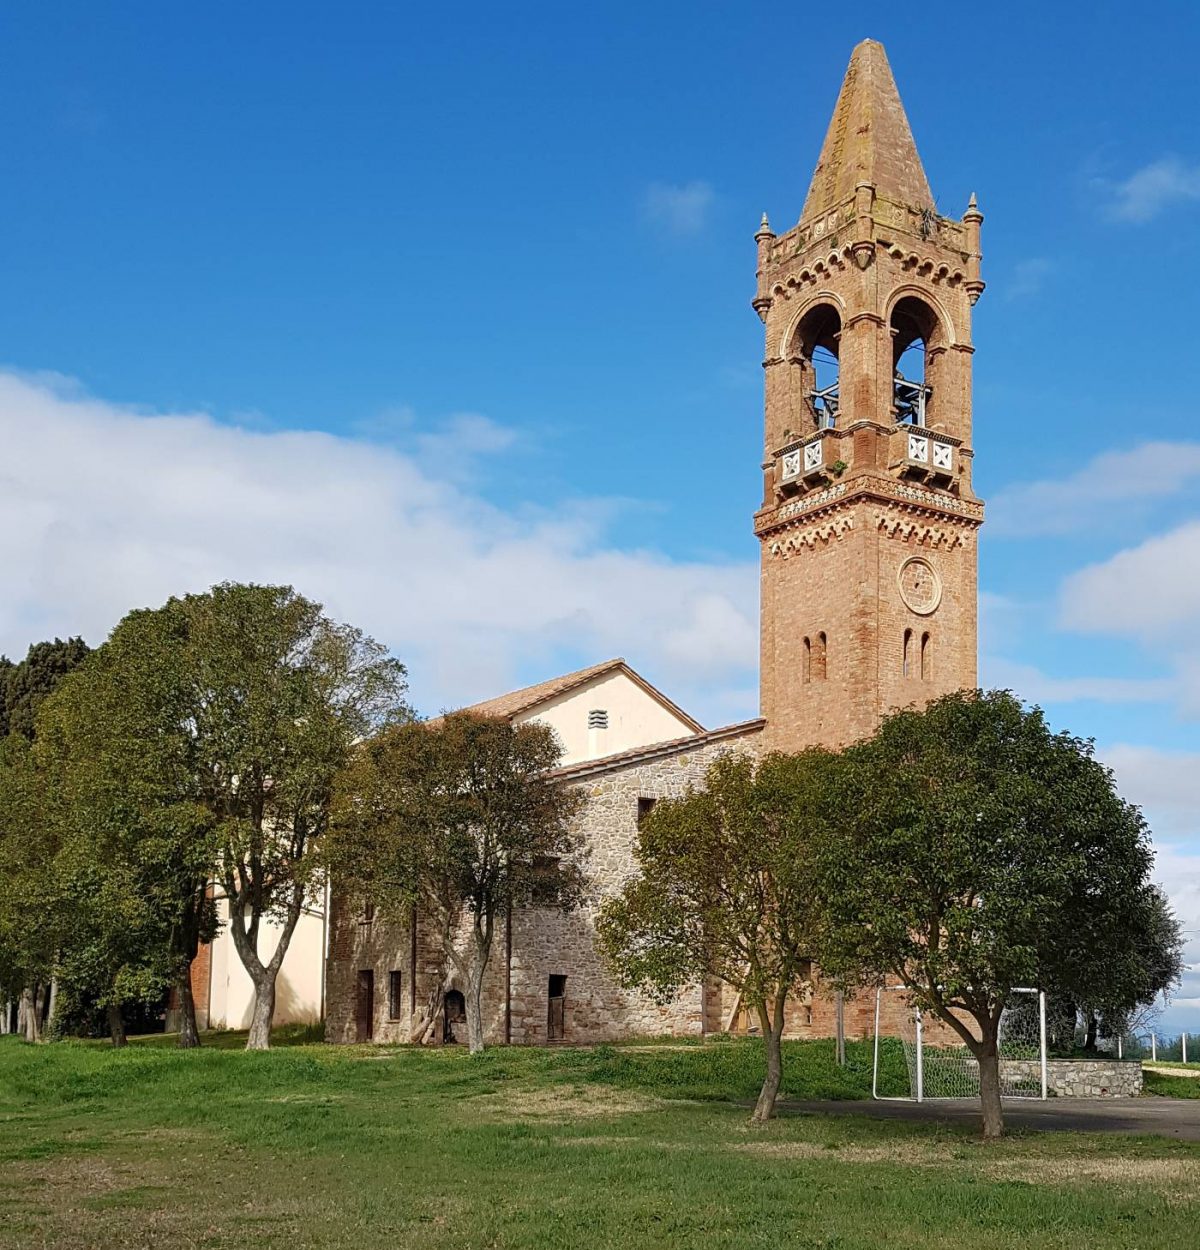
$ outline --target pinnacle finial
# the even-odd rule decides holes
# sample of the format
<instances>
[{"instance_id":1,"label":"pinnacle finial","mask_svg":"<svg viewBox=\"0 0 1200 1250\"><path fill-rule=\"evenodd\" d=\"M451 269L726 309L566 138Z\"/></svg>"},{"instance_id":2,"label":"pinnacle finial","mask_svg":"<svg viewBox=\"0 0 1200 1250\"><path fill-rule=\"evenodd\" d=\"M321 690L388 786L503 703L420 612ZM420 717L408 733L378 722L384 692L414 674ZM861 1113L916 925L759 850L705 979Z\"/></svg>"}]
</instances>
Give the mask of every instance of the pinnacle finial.
<instances>
[{"instance_id":1,"label":"pinnacle finial","mask_svg":"<svg viewBox=\"0 0 1200 1250\"><path fill-rule=\"evenodd\" d=\"M983 216L979 209L976 194L972 192L969 199L967 209L964 215L964 220L983 221Z\"/></svg>"},{"instance_id":2,"label":"pinnacle finial","mask_svg":"<svg viewBox=\"0 0 1200 1250\"><path fill-rule=\"evenodd\" d=\"M976 193L972 192L969 199L968 208L971 209L975 209L978 207Z\"/></svg>"},{"instance_id":3,"label":"pinnacle finial","mask_svg":"<svg viewBox=\"0 0 1200 1250\"><path fill-rule=\"evenodd\" d=\"M767 213L764 210L760 224L755 236L756 239L771 238L775 237L773 232L770 226Z\"/></svg>"},{"instance_id":4,"label":"pinnacle finial","mask_svg":"<svg viewBox=\"0 0 1200 1250\"><path fill-rule=\"evenodd\" d=\"M767 211L763 211L759 229L766 230L770 229Z\"/></svg>"}]
</instances>

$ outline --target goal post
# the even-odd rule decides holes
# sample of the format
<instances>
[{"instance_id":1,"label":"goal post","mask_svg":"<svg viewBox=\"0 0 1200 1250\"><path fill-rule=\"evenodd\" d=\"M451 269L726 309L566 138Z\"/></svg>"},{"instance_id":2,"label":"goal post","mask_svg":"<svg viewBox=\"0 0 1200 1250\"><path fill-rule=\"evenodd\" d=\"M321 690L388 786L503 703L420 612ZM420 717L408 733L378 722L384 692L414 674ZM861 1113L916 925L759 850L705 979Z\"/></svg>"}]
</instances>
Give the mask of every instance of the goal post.
<instances>
[{"instance_id":1,"label":"goal post","mask_svg":"<svg viewBox=\"0 0 1200 1250\"><path fill-rule=\"evenodd\" d=\"M919 1101L979 1096L979 1064L961 1038L935 1016L928 1015L913 1003L907 986L886 986L876 990L872 1060L872 1097L878 1100L912 1100ZM1045 993L1023 986L1015 990L1001 1017L999 1031L1001 1097L1046 1099L1048 1095L1048 1046Z\"/></svg>"}]
</instances>

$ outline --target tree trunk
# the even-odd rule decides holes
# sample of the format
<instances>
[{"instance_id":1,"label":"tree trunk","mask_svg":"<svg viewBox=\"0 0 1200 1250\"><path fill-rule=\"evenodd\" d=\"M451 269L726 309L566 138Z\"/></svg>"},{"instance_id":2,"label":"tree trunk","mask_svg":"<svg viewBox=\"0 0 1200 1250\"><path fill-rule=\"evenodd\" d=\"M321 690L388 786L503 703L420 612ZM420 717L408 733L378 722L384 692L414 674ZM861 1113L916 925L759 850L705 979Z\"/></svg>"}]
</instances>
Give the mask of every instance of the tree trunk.
<instances>
[{"instance_id":1,"label":"tree trunk","mask_svg":"<svg viewBox=\"0 0 1200 1250\"><path fill-rule=\"evenodd\" d=\"M247 1050L267 1050L270 1046L271 1034L276 997L276 973L267 969L261 977L255 979L255 992L250 1029L246 1047Z\"/></svg>"},{"instance_id":2,"label":"tree trunk","mask_svg":"<svg viewBox=\"0 0 1200 1250\"><path fill-rule=\"evenodd\" d=\"M1095 1012L1088 1012L1086 1018L1087 1022L1084 1049L1091 1053L1095 1053L1097 1048L1098 1018Z\"/></svg>"},{"instance_id":3,"label":"tree trunk","mask_svg":"<svg viewBox=\"0 0 1200 1250\"><path fill-rule=\"evenodd\" d=\"M24 988L22 992L21 1008L24 1024L25 1041L33 1043L41 1041L41 986L35 983Z\"/></svg>"},{"instance_id":4,"label":"tree trunk","mask_svg":"<svg viewBox=\"0 0 1200 1250\"><path fill-rule=\"evenodd\" d=\"M114 1048L123 1048L127 1042L127 1037L120 1007L111 1003L106 1010L108 1027Z\"/></svg>"},{"instance_id":5,"label":"tree trunk","mask_svg":"<svg viewBox=\"0 0 1200 1250\"><path fill-rule=\"evenodd\" d=\"M53 1040L61 1040L56 1017L59 989L58 979L55 975L51 980L49 990L49 995L46 1013L46 1031L49 1038Z\"/></svg>"},{"instance_id":6,"label":"tree trunk","mask_svg":"<svg viewBox=\"0 0 1200 1250\"><path fill-rule=\"evenodd\" d=\"M1003 1114L1001 1096L999 1059L995 1025L989 1032L985 1029L985 1035L976 1052L980 1081L980 1096L984 1139L997 1140L1003 1135Z\"/></svg>"},{"instance_id":7,"label":"tree trunk","mask_svg":"<svg viewBox=\"0 0 1200 1250\"><path fill-rule=\"evenodd\" d=\"M178 1048L198 1048L201 1044L196 1017L195 1004L191 981L191 963L189 960L176 986L180 1014Z\"/></svg>"},{"instance_id":8,"label":"tree trunk","mask_svg":"<svg viewBox=\"0 0 1200 1250\"><path fill-rule=\"evenodd\" d=\"M474 1055L484 1050L481 998L484 975L490 955L490 937L476 926L473 936L472 951L468 969L465 999L469 1052Z\"/></svg>"},{"instance_id":9,"label":"tree trunk","mask_svg":"<svg viewBox=\"0 0 1200 1250\"><path fill-rule=\"evenodd\" d=\"M784 1024L784 1003L777 999L772 1020L765 1004L760 1005L757 1009L766 1052L766 1075L751 1118L754 1124L765 1124L774 1114L776 1101L782 1078L782 1062L781 1041Z\"/></svg>"},{"instance_id":10,"label":"tree trunk","mask_svg":"<svg viewBox=\"0 0 1200 1250\"><path fill-rule=\"evenodd\" d=\"M240 959L255 988L251 1025L247 1045L248 1050L269 1050L276 998L277 978L299 920L303 904L304 892L302 886L296 883L280 932L275 952L265 964L261 959L258 950L259 927L263 913L254 911L254 902L244 895L239 897L234 894L234 883L231 875L225 884L230 901L230 932ZM251 918L246 920L247 910Z\"/></svg>"}]
</instances>

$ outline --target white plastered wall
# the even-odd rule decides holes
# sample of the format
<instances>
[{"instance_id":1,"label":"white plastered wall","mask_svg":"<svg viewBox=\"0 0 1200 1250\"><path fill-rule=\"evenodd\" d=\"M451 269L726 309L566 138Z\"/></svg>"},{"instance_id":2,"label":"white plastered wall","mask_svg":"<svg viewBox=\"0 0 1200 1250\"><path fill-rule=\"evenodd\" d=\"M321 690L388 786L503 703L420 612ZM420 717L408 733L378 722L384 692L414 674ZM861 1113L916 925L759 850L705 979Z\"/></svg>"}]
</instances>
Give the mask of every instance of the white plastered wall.
<instances>
[{"instance_id":1,"label":"white plastered wall","mask_svg":"<svg viewBox=\"0 0 1200 1250\"><path fill-rule=\"evenodd\" d=\"M299 919L276 982L275 1024L316 1022L322 1018L323 1008L326 927L323 894L312 907L306 908ZM212 947L209 1016L209 1027L216 1029L243 1029L249 1027L254 996L253 985L236 950L228 928L228 904L221 899L217 906L223 925ZM268 959L277 947L280 926L265 918L260 928L259 941L260 958Z\"/></svg>"},{"instance_id":2,"label":"white plastered wall","mask_svg":"<svg viewBox=\"0 0 1200 1250\"><path fill-rule=\"evenodd\" d=\"M562 765L614 754L634 748L694 735L695 729L622 671L600 675L589 683L542 704L515 718L516 724L535 720L545 723L555 730L563 746ZM588 713L599 708L608 712L608 729L588 731Z\"/></svg>"}]
</instances>

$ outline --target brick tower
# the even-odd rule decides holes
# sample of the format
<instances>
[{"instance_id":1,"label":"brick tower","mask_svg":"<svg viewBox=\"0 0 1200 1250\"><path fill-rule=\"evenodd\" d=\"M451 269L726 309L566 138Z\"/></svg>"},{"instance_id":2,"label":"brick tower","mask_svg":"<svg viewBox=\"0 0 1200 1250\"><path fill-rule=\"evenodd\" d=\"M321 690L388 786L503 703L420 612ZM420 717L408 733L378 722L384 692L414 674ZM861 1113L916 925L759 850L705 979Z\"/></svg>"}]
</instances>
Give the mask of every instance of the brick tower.
<instances>
[{"instance_id":1,"label":"brick tower","mask_svg":"<svg viewBox=\"0 0 1200 1250\"><path fill-rule=\"evenodd\" d=\"M885 712L977 683L977 533L984 509L971 486L971 309L981 293L979 237L982 218L973 198L961 221L939 216L882 45L866 40L853 52L798 225L778 237L764 216L759 232L756 308L766 327L764 498L754 524L761 543L761 705L771 748L791 750L814 744L841 746L871 733Z\"/></svg>"}]
</instances>

